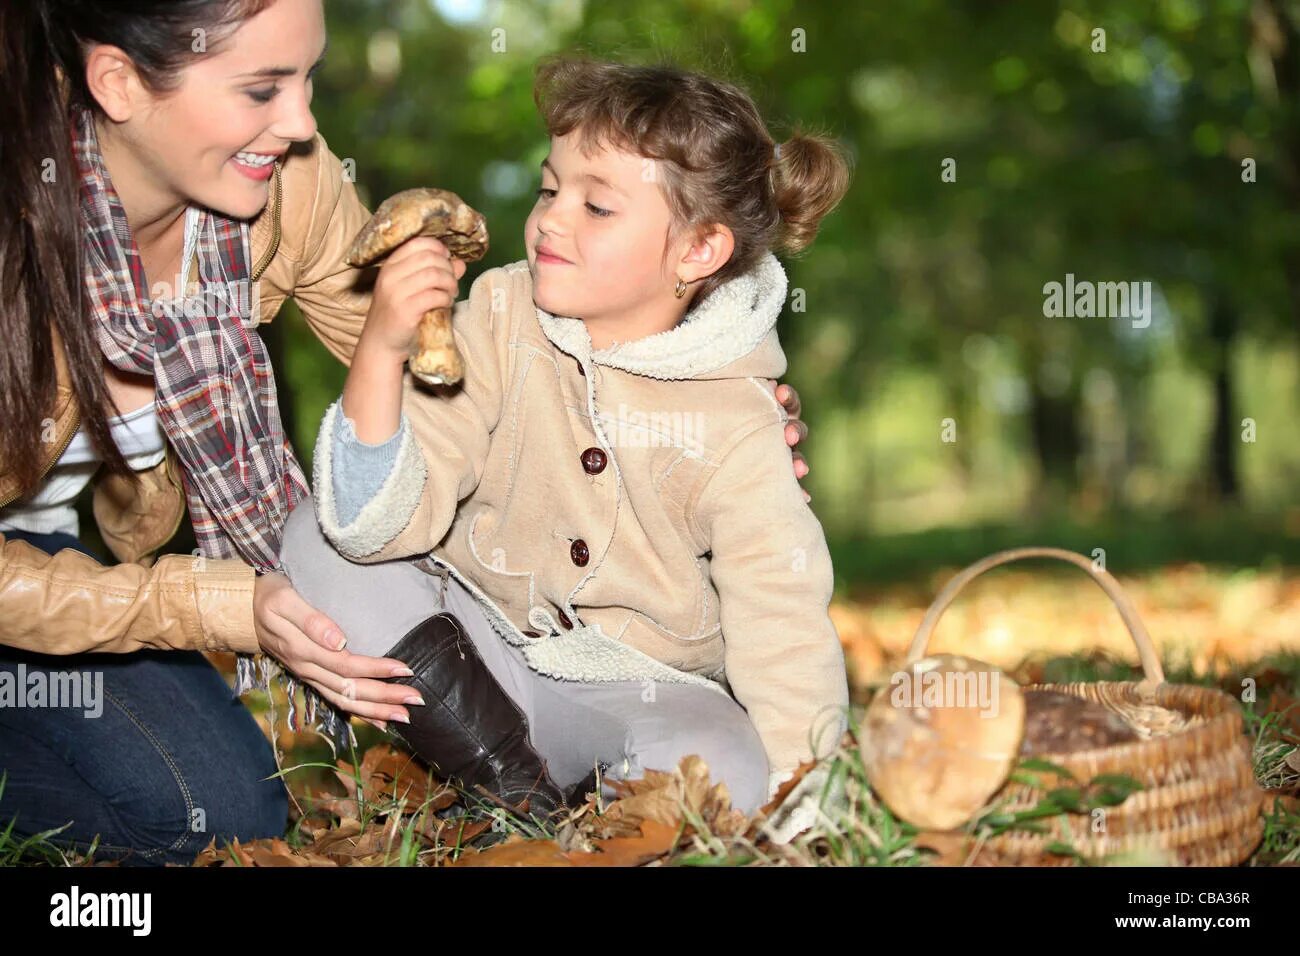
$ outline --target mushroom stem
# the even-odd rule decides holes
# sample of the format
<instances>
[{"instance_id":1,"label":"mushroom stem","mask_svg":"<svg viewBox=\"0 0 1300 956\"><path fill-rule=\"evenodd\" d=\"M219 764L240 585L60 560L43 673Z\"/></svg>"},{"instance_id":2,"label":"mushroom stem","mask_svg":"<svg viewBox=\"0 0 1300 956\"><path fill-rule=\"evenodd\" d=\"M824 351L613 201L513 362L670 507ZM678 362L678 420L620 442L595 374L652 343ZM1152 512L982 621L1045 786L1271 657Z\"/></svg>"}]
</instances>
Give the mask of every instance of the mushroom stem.
<instances>
[{"instance_id":1,"label":"mushroom stem","mask_svg":"<svg viewBox=\"0 0 1300 956\"><path fill-rule=\"evenodd\" d=\"M463 375L463 363L458 349L454 341L449 309L433 309L425 313L419 327L417 345L407 365L414 376L428 384L438 385L458 383Z\"/></svg>"},{"instance_id":2,"label":"mushroom stem","mask_svg":"<svg viewBox=\"0 0 1300 956\"><path fill-rule=\"evenodd\" d=\"M453 257L466 261L476 261L484 256L488 247L488 237L484 217L448 190L417 188L400 192L385 200L355 238L345 260L352 266L366 266L388 255L402 243L417 236L430 236L444 243ZM463 361L454 340L450 309L432 309L423 316L409 364L412 375L428 384L454 385L463 377Z\"/></svg>"}]
</instances>

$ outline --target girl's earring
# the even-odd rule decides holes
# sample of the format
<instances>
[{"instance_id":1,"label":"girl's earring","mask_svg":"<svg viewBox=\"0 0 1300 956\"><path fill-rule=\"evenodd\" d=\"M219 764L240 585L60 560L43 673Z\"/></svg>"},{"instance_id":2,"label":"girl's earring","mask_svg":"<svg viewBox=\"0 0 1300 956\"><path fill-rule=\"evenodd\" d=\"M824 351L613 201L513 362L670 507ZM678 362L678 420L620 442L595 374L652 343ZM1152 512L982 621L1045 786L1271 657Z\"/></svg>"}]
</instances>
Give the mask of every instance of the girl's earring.
<instances>
[{"instance_id":1,"label":"girl's earring","mask_svg":"<svg viewBox=\"0 0 1300 956\"><path fill-rule=\"evenodd\" d=\"M679 277L674 291L677 298L681 298L684 296L686 289L686 282Z\"/></svg>"}]
</instances>

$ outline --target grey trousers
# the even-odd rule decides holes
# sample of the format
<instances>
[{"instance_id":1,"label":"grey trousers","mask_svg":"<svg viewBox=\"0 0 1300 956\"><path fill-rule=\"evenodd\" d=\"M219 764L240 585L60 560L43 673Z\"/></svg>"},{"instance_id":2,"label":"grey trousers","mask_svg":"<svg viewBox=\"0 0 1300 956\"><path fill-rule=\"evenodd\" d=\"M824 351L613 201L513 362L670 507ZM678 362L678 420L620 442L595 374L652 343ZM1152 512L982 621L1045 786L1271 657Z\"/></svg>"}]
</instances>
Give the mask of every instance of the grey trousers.
<instances>
[{"instance_id":1,"label":"grey trousers","mask_svg":"<svg viewBox=\"0 0 1300 956\"><path fill-rule=\"evenodd\" d=\"M760 740L743 707L733 699L700 686L659 682L619 681L589 683L556 679L529 669L521 651L496 634L473 595L453 578L438 578L407 559L362 565L348 560L336 551L318 527L311 498L297 504L286 525L281 560L295 590L316 609L326 614L344 631L351 652L382 656L415 625L444 609L459 619L489 670L526 716L531 744L546 761L552 778L561 788L577 783L600 762L608 766L601 776L619 779L643 777L647 768L672 772L684 755L698 754L708 765L712 782L725 781L733 806L748 814L765 803L769 765ZM605 785L603 796L611 800L617 792Z\"/></svg>"}]
</instances>

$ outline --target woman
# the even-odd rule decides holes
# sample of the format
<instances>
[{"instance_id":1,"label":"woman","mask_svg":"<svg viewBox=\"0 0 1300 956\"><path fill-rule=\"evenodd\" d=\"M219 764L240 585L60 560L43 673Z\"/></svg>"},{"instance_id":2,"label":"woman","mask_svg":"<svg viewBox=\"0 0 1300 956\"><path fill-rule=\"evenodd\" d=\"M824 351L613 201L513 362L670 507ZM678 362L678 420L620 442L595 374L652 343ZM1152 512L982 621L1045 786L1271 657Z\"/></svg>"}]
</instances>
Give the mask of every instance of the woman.
<instances>
[{"instance_id":1,"label":"woman","mask_svg":"<svg viewBox=\"0 0 1300 956\"><path fill-rule=\"evenodd\" d=\"M310 109L311 77L326 47L321 0L138 0L128 5L48 0L0 8L0 129L24 132L4 145L7 174L0 195L0 240L0 322L7 347L0 354L0 746L0 818L22 835L65 826L58 839L82 850L98 835L101 855L135 863L188 862L207 842L281 835L287 801L268 742L200 650L239 651L238 691L267 680L260 652L282 663L321 707L320 726L335 739L347 731L338 711L382 724L405 719L408 688L384 679L411 673L399 660L350 654L338 625L305 602L277 569L282 526L308 486L280 425L274 381L262 342L247 329L272 319L287 296L295 298L312 330L341 362L349 363L371 300L342 258L346 245L370 216L316 128ZM72 501L92 481L96 522L119 564L104 567L79 543ZM100 710L31 695L71 672L103 690ZM172 537L188 504L202 556L154 555ZM180 297L197 280L201 295Z\"/></svg>"}]
</instances>

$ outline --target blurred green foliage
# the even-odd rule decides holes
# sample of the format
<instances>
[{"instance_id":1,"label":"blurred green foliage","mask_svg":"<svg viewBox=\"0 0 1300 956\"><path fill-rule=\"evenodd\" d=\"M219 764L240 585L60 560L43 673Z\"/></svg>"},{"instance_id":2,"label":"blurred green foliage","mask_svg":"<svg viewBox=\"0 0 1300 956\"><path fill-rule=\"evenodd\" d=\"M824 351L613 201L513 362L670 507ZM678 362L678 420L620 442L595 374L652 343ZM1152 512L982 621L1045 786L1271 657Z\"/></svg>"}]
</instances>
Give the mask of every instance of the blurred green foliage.
<instances>
[{"instance_id":1,"label":"blurred green foliage","mask_svg":"<svg viewBox=\"0 0 1300 956\"><path fill-rule=\"evenodd\" d=\"M1058 533L1087 551L1088 529L1161 528L1173 536L1200 523L1242 540L1222 559L1246 562L1266 551L1292 564L1300 531L1300 424L1295 413L1300 386L1300 117L1300 6L1280 0L1158 0L1151 2L829 4L770 0L651 0L633 3L328 0L330 55L316 82L314 107L321 130L337 155L354 160L358 187L370 208L399 189L430 184L455 190L487 215L493 239L490 255L468 273L523 258L522 230L548 144L532 100L532 70L540 54L566 50L633 62L669 61L729 78L750 90L778 141L797 123L840 137L856 161L852 190L805 255L786 262L793 290L804 289L806 310L782 315L780 329L811 431L805 450L813 469L804 482L839 556L855 554L878 536L908 533L925 553L942 529L970 529L945 539L963 551L990 526L1000 547ZM344 373L289 307L277 330L291 436L308 465L322 412L341 390ZM1044 317L1044 285L1067 276L1099 282L1150 281L1155 302L1149 327L1125 319ZM883 570L884 558L858 562L861 575ZM1175 545L1150 554L1155 561L1179 558Z\"/></svg>"}]
</instances>

